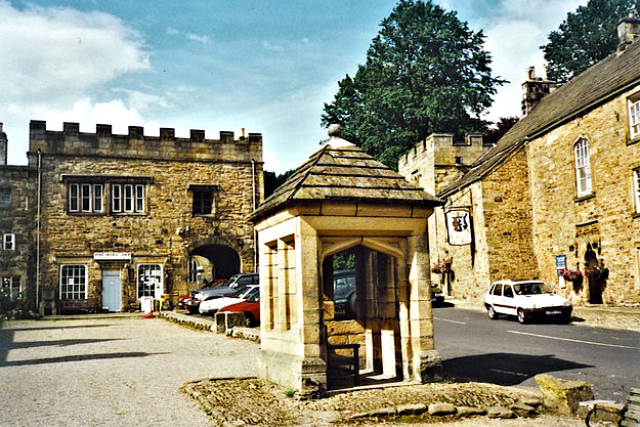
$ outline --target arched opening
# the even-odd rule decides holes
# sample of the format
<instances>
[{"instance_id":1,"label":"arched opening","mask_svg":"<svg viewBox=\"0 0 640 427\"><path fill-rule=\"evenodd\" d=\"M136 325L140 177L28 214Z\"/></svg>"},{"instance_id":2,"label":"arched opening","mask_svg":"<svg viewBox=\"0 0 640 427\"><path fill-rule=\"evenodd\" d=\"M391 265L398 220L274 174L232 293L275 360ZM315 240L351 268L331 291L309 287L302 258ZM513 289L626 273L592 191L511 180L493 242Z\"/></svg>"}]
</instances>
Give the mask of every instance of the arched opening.
<instances>
[{"instance_id":1,"label":"arched opening","mask_svg":"<svg viewBox=\"0 0 640 427\"><path fill-rule=\"evenodd\" d=\"M241 262L239 254L233 249L225 245L213 244L198 246L190 252L188 275L188 281L197 283L214 282L224 279L240 272Z\"/></svg>"},{"instance_id":2,"label":"arched opening","mask_svg":"<svg viewBox=\"0 0 640 427\"><path fill-rule=\"evenodd\" d=\"M602 296L604 284L600 272L600 265L601 263L598 259L597 255L592 246L591 243L587 243L587 248L584 257L585 269L585 273L587 277L589 293L589 303L594 304L602 304L603 302Z\"/></svg>"},{"instance_id":3,"label":"arched opening","mask_svg":"<svg viewBox=\"0 0 640 427\"><path fill-rule=\"evenodd\" d=\"M328 387L333 389L347 387L357 384L376 384L400 381L402 377L402 358L398 312L397 263L394 257L362 245L357 245L326 257L323 262L323 297L325 309L323 313L326 339ZM357 364L354 359L357 352L358 357Z\"/></svg>"}]
</instances>

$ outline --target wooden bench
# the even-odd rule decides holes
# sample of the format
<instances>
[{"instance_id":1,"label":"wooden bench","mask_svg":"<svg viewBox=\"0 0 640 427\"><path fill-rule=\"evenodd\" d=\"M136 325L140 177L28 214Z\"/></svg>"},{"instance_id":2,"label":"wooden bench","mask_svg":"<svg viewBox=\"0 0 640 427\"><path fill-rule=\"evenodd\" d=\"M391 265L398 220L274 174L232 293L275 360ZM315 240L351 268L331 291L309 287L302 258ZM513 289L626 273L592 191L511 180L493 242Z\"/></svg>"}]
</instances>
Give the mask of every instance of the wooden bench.
<instances>
[{"instance_id":1,"label":"wooden bench","mask_svg":"<svg viewBox=\"0 0 640 427\"><path fill-rule=\"evenodd\" d=\"M354 386L359 385L359 344L337 344L335 345L327 344L327 349L329 353L329 368L347 368L348 372L352 373ZM341 349L347 349L352 350L352 355L348 356L337 354L333 350L339 350Z\"/></svg>"}]
</instances>

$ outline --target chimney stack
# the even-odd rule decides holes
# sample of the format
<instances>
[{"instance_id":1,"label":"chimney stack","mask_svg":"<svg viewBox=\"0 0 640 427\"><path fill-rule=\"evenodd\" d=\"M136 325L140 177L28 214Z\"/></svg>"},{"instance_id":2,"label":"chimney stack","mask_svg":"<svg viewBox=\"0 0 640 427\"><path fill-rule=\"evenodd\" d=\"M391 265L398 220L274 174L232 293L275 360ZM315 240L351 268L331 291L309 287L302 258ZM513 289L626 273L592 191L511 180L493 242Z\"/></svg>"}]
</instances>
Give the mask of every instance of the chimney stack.
<instances>
[{"instance_id":1,"label":"chimney stack","mask_svg":"<svg viewBox=\"0 0 640 427\"><path fill-rule=\"evenodd\" d=\"M0 122L0 165L7 165L8 159L7 160L8 152L8 141L7 136L5 132L3 132L3 124L4 123Z\"/></svg>"},{"instance_id":2,"label":"chimney stack","mask_svg":"<svg viewBox=\"0 0 640 427\"><path fill-rule=\"evenodd\" d=\"M535 67L532 66L527 69L527 80L522 85L523 90L522 109L523 117L530 113L536 105L540 102L542 98L555 90L556 86L556 83L548 79L546 68L543 68L542 77L536 77L535 72Z\"/></svg>"},{"instance_id":3,"label":"chimney stack","mask_svg":"<svg viewBox=\"0 0 640 427\"><path fill-rule=\"evenodd\" d=\"M622 19L618 22L617 30L619 39L619 43L617 51L618 53L622 53L626 48L630 44L636 39L640 36L640 19L636 16L635 12L630 12L628 16Z\"/></svg>"}]
</instances>

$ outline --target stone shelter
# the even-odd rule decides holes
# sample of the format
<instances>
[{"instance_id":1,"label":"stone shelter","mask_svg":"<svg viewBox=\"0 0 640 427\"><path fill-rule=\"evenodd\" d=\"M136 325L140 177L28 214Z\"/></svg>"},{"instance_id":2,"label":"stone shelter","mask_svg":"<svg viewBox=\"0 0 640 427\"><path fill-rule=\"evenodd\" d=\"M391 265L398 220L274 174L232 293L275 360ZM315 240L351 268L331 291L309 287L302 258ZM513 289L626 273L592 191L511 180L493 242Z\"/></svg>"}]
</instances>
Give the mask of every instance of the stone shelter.
<instances>
[{"instance_id":1,"label":"stone shelter","mask_svg":"<svg viewBox=\"0 0 640 427\"><path fill-rule=\"evenodd\" d=\"M434 343L430 293L427 218L441 202L339 136L339 127L333 125L330 129L331 139L306 162L251 215L258 234L260 262L261 310L261 346L260 373L263 378L293 388L303 395L321 392L335 379L339 382L345 376L335 375L345 358L353 364L354 382L359 380L359 373L387 380L426 381L436 376L439 360ZM334 271L333 257L350 249L355 256L352 286L345 291L337 285L344 276ZM349 306L350 316L339 316L341 304ZM350 291L348 303L341 300Z\"/></svg>"},{"instance_id":2,"label":"stone shelter","mask_svg":"<svg viewBox=\"0 0 640 427\"><path fill-rule=\"evenodd\" d=\"M28 249L30 269L22 285L32 305L38 305L44 314L68 311L125 310L138 304L143 296L157 300L179 296L203 284L241 272L254 272L256 259L253 226L245 219L263 199L262 156L262 135L250 133L235 139L233 132L220 131L220 140L205 139L204 130L191 130L189 138L176 137L174 129L161 127L159 136L145 135L142 127L130 126L127 135L113 134L111 125L97 125L95 133L80 132L78 123L64 123L62 131L48 130L44 121L30 121L29 166L20 168L30 177L25 184L17 182L8 186L12 194L24 193L29 200L33 236L16 237L16 250Z\"/></svg>"},{"instance_id":3,"label":"stone shelter","mask_svg":"<svg viewBox=\"0 0 640 427\"><path fill-rule=\"evenodd\" d=\"M542 279L552 289L572 299L574 303L600 303L619 304L640 302L640 65L640 42L634 41L640 27L640 20L632 16L619 23L620 49L558 89L553 89L545 76L536 79L531 69L524 85L523 108L526 114L491 148L481 153L476 160L448 177L434 192L447 203L436 211L430 251L434 259L446 266L432 265L432 277L445 277L450 284L449 295L481 300L492 281L503 279ZM400 160L399 169L408 180L417 174L432 174L440 168L434 161L434 150L425 142ZM533 97L530 84L537 88Z\"/></svg>"}]
</instances>

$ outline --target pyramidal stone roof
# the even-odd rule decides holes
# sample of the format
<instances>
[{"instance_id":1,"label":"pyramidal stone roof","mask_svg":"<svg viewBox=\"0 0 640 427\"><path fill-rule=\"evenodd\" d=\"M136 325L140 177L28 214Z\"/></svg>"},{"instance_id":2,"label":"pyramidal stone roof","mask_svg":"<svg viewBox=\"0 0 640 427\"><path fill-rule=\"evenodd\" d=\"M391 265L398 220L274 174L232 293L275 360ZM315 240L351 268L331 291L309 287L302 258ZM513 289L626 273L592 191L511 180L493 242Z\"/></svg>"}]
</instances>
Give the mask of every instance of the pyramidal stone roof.
<instances>
[{"instance_id":1,"label":"pyramidal stone roof","mask_svg":"<svg viewBox=\"0 0 640 427\"><path fill-rule=\"evenodd\" d=\"M353 144L334 135L322 148L315 153L268 198L249 217L250 221L261 218L293 202L304 201L352 201L357 202L415 204L433 206L442 205L443 201L432 195L427 193L420 187L408 181L401 175L375 159Z\"/></svg>"},{"instance_id":2,"label":"pyramidal stone roof","mask_svg":"<svg viewBox=\"0 0 640 427\"><path fill-rule=\"evenodd\" d=\"M475 182L480 180L498 166L528 140L534 139L593 109L625 91L629 90L640 83L640 41L633 42L621 53L613 53L541 100L530 113L518 121L498 142L494 147L483 154L466 173L439 192L437 196L445 198Z\"/></svg>"}]
</instances>

